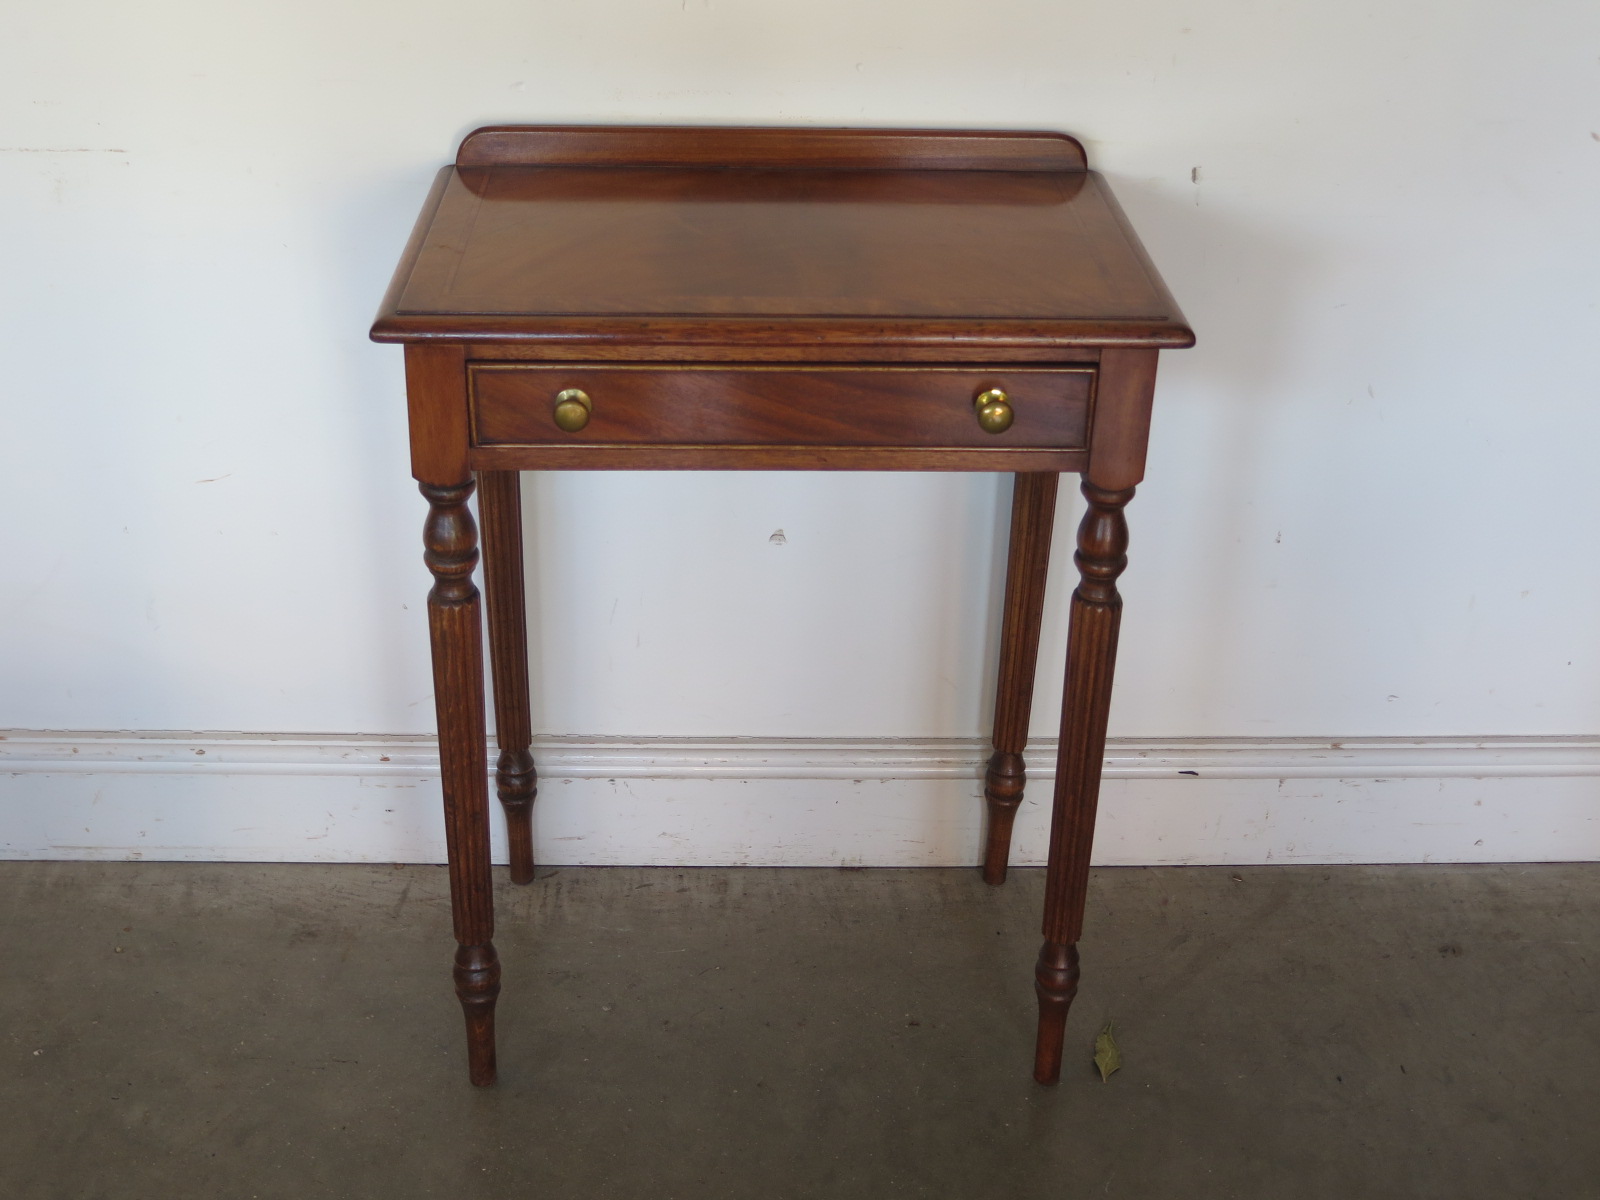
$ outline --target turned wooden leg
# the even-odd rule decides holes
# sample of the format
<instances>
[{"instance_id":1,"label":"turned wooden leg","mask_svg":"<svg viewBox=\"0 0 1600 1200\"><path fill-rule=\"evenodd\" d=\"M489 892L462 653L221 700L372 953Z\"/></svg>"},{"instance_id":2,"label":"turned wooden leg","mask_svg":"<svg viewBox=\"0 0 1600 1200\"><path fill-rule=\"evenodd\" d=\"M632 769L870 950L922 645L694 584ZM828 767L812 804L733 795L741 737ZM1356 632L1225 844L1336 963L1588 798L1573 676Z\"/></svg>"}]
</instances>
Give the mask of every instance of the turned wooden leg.
<instances>
[{"instance_id":1,"label":"turned wooden leg","mask_svg":"<svg viewBox=\"0 0 1600 1200\"><path fill-rule=\"evenodd\" d=\"M499 754L496 773L498 794L507 822L511 880L518 884L529 884L535 876L531 816L538 785L531 749L527 639L520 504L520 475L514 471L478 472L479 510L483 527L485 589L488 612L489 643Z\"/></svg>"},{"instance_id":2,"label":"turned wooden leg","mask_svg":"<svg viewBox=\"0 0 1600 1200\"><path fill-rule=\"evenodd\" d=\"M991 886L1005 882L1013 825L1026 782L1023 752L1026 748L1059 476L1053 473L1020 473L1015 475L996 699L993 744L995 752L988 762L984 790L988 820L982 876Z\"/></svg>"},{"instance_id":3,"label":"turned wooden leg","mask_svg":"<svg viewBox=\"0 0 1600 1200\"><path fill-rule=\"evenodd\" d=\"M431 506L424 530L425 561L435 579L428 601L454 930L458 945L454 969L455 987L466 1017L470 1078L474 1085L485 1086L495 1080L494 1008L500 988L500 967L493 943L493 904L490 869L481 618L478 593L471 576L478 559L476 527L467 504L474 487L470 479L454 485L420 484Z\"/></svg>"},{"instance_id":4,"label":"turned wooden leg","mask_svg":"<svg viewBox=\"0 0 1600 1200\"><path fill-rule=\"evenodd\" d=\"M1077 564L1081 578L1072 600L1062 725L1054 799L1043 925L1044 943L1034 972L1039 1009L1034 1078L1049 1085L1059 1080L1065 1021L1079 982L1077 943L1081 934L1121 609L1116 581L1126 565L1127 529L1123 512L1135 489L1105 489L1085 480L1082 489L1089 505L1078 531Z\"/></svg>"}]
</instances>

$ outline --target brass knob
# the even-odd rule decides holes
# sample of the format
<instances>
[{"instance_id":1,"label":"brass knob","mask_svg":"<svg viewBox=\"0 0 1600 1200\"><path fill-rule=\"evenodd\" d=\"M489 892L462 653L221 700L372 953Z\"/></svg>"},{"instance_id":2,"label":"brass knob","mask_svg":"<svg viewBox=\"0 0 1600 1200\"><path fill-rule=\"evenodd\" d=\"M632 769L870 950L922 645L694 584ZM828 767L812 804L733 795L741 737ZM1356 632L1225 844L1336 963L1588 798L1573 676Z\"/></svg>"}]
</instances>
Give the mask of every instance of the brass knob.
<instances>
[{"instance_id":1,"label":"brass knob","mask_svg":"<svg viewBox=\"0 0 1600 1200\"><path fill-rule=\"evenodd\" d=\"M592 410L591 398L584 391L575 388L567 388L557 394L553 411L553 418L557 426L565 432L574 433L581 431L588 423Z\"/></svg>"},{"instance_id":2,"label":"brass knob","mask_svg":"<svg viewBox=\"0 0 1600 1200\"><path fill-rule=\"evenodd\" d=\"M1014 413L1007 395L1003 390L997 388L984 391L975 398L974 403L980 427L986 432L993 435L1001 434L1010 428L1014 419Z\"/></svg>"}]
</instances>

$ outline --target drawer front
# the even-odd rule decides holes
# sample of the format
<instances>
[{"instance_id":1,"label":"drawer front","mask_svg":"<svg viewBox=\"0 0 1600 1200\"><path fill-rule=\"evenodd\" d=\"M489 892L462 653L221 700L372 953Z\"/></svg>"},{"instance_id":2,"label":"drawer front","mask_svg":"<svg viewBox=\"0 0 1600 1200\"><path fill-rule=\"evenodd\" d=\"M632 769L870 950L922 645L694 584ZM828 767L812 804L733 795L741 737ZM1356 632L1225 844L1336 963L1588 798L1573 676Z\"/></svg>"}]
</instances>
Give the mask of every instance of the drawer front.
<instances>
[{"instance_id":1,"label":"drawer front","mask_svg":"<svg viewBox=\"0 0 1600 1200\"><path fill-rule=\"evenodd\" d=\"M469 367L473 444L478 447L896 447L915 450L1081 449L1087 446L1094 377L1093 367L944 368L619 366L483 363ZM974 398L991 388L1003 390L1013 418L1008 429L992 434L981 428ZM555 421L556 396L569 389L582 390L591 403L586 425L567 433Z\"/></svg>"}]
</instances>

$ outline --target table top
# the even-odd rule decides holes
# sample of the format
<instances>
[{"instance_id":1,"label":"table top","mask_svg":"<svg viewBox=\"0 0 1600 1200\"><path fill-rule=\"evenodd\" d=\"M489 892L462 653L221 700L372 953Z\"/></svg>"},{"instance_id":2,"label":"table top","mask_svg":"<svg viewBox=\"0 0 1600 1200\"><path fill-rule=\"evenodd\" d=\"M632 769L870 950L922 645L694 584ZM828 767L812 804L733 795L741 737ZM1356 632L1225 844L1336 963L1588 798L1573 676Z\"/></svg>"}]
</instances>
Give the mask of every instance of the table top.
<instances>
[{"instance_id":1,"label":"table top","mask_svg":"<svg viewBox=\"0 0 1600 1200\"><path fill-rule=\"evenodd\" d=\"M955 358L974 342L1042 346L1187 347L1191 333L1098 173L1088 171L1078 142L1059 134L969 132L675 128L502 127L480 130L463 143L456 165L441 172L372 334L379 341L533 341L829 344L843 342L945 346Z\"/></svg>"}]
</instances>

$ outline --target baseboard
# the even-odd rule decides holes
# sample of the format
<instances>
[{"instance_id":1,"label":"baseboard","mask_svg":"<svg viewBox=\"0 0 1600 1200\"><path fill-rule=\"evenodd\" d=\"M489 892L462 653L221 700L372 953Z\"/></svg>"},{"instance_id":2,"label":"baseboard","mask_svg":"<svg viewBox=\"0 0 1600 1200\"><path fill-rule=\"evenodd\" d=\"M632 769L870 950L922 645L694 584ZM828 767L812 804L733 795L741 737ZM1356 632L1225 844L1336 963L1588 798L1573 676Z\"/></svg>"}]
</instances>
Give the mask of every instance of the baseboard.
<instances>
[{"instance_id":1,"label":"baseboard","mask_svg":"<svg viewBox=\"0 0 1600 1200\"><path fill-rule=\"evenodd\" d=\"M1115 739L1108 745L1096 860L1106 864L1600 860L1600 737L1475 737L1399 739ZM980 777L988 746L978 739L695 739L547 738L534 746L542 781L536 821L540 860L549 863L833 865L955 865L974 861L981 829ZM437 798L437 748L432 738L406 736L12 731L1 738L0 857L328 861L440 861L444 850ZM1043 861L1054 745L1042 738L1028 750L1031 785L1017 827L1014 862Z\"/></svg>"},{"instance_id":2,"label":"baseboard","mask_svg":"<svg viewBox=\"0 0 1600 1200\"><path fill-rule=\"evenodd\" d=\"M1345 738L1341 739L1267 738L1109 739L1104 766L1105 778L1322 779L1600 777L1600 737ZM542 779L642 778L849 779L871 780L978 779L991 747L979 738L739 739L565 737L537 739L534 746ZM355 775L438 777L437 740L428 736L188 732L39 732L11 730L0 734L0 773L96 773ZM1030 777L1040 779L1053 775L1055 739L1039 738L1027 751Z\"/></svg>"}]
</instances>

